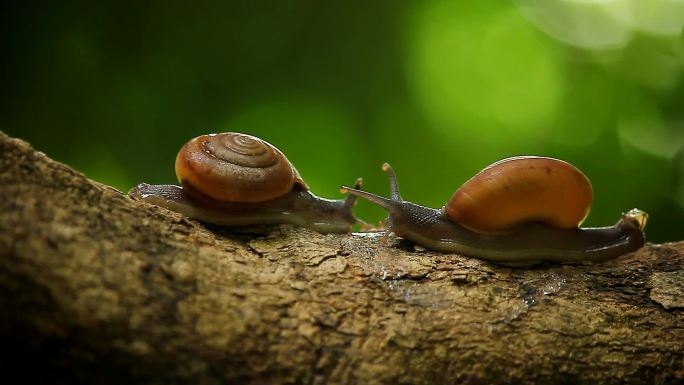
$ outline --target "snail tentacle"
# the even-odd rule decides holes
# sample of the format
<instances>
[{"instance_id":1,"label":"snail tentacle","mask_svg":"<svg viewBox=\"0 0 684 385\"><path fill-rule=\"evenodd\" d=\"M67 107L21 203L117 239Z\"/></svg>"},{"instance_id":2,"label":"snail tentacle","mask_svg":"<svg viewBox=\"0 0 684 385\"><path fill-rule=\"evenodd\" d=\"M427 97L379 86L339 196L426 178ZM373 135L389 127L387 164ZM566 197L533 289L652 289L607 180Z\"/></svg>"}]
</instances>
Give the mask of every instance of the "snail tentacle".
<instances>
[{"instance_id":1,"label":"snail tentacle","mask_svg":"<svg viewBox=\"0 0 684 385\"><path fill-rule=\"evenodd\" d=\"M390 211L392 208L393 201L389 199L369 192L346 186L341 186L340 192L345 193L349 193L349 196L360 197L367 200L372 202Z\"/></svg>"},{"instance_id":2,"label":"snail tentacle","mask_svg":"<svg viewBox=\"0 0 684 385\"><path fill-rule=\"evenodd\" d=\"M388 175L390 187L390 196L392 201L402 201L399 189L396 175L392 167L387 163L382 164L382 170L386 172Z\"/></svg>"}]
</instances>

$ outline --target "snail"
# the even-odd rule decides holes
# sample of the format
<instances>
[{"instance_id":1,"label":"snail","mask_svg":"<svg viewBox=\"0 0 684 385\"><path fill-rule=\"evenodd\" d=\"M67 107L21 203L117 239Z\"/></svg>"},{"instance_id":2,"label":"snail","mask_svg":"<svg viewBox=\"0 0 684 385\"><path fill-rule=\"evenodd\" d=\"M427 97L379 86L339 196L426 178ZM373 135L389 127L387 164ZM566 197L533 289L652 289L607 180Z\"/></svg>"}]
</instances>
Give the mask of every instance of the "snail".
<instances>
[{"instance_id":1,"label":"snail","mask_svg":"<svg viewBox=\"0 0 684 385\"><path fill-rule=\"evenodd\" d=\"M359 221L353 215L351 210L356 198L352 195L340 200L321 198L313 194L298 172L281 151L269 143L256 137L239 133L228 132L198 136L183 145L176 158L175 167L176 174L182 186L172 185L153 185L142 183L132 189L129 193L131 197L172 210L207 223L230 226L265 225L287 223L309 228L322 233L343 233L351 231L351 226ZM360 177L355 184L356 190L362 186Z\"/></svg>"},{"instance_id":2,"label":"snail","mask_svg":"<svg viewBox=\"0 0 684 385\"><path fill-rule=\"evenodd\" d=\"M645 244L644 231L648 215L636 208L623 215L613 227L579 228L588 214L593 200L592 185L582 172L567 162L552 158L533 156L523 156L504 159L488 166L461 186L441 209L428 208L403 200L400 195L395 173L386 162L382 169L388 173L392 197L386 198L354 188L342 186L341 191L366 199L386 209L389 213L387 231L432 250L458 253L487 260L506 263L531 263L543 260L562 262L602 261L636 250Z\"/></svg>"}]
</instances>

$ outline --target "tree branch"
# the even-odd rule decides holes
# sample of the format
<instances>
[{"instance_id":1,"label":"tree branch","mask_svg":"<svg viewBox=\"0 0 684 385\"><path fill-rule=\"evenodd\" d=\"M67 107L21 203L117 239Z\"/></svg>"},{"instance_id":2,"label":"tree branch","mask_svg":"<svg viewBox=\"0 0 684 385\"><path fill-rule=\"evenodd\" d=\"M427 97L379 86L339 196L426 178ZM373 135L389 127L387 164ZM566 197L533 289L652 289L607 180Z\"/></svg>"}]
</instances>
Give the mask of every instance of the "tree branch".
<instances>
[{"instance_id":1,"label":"tree branch","mask_svg":"<svg viewBox=\"0 0 684 385\"><path fill-rule=\"evenodd\" d=\"M551 264L525 268L510 268L456 255L414 250L404 242L382 243L373 235L324 235L286 226L249 234L206 226L166 210L132 200L116 190L93 181L33 150L28 144L0 133L0 332L3 337L1 370L21 383L195 383L311 384L568 383L672 383L684 381L684 242L647 246L635 253L602 264L571 266ZM18 369L28 363L32 371Z\"/></svg>"}]
</instances>

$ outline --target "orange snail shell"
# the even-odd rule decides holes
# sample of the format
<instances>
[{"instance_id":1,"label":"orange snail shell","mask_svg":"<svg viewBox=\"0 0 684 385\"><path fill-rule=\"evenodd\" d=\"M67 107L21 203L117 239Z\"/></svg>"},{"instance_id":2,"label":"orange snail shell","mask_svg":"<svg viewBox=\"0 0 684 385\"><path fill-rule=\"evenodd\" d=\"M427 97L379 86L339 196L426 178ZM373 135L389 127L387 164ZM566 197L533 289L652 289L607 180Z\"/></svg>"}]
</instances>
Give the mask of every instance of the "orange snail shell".
<instances>
[{"instance_id":1,"label":"orange snail shell","mask_svg":"<svg viewBox=\"0 0 684 385\"><path fill-rule=\"evenodd\" d=\"M510 231L519 224L529 222L542 222L560 228L578 228L589 213L593 199L592 185L583 173L571 164L557 159L542 157L526 156L503 159L487 167L462 185L452 196L442 210L449 218L465 227L477 232L486 233L498 233Z\"/></svg>"},{"instance_id":2,"label":"orange snail shell","mask_svg":"<svg viewBox=\"0 0 684 385\"><path fill-rule=\"evenodd\" d=\"M308 189L296 170L282 152L269 143L253 136L230 132L217 134L203 135L190 140L182 147L176 158L175 168L177 177L186 190L204 195L220 201L235 202L261 202L282 196L291 190L294 184L298 184L304 188Z\"/></svg>"}]
</instances>

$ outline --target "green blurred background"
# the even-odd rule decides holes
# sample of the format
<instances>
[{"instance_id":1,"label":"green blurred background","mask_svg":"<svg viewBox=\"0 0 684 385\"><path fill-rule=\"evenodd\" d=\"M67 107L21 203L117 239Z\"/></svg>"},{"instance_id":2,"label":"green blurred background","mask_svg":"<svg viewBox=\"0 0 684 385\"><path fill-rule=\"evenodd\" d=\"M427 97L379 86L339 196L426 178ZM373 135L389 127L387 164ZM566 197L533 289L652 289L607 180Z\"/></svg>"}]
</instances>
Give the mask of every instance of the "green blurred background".
<instances>
[{"instance_id":1,"label":"green blurred background","mask_svg":"<svg viewBox=\"0 0 684 385\"><path fill-rule=\"evenodd\" d=\"M281 148L319 196L339 197L338 187L363 175L367 190L387 195L387 181L379 166L386 161L395 166L404 198L430 206L440 206L461 183L488 164L511 155L532 154L562 157L587 173L594 186L595 203L586 225L614 224L620 213L636 206L652 214L646 233L652 242L684 239L684 38L684 0L584 0L356 2L335 5L329 2L299 0L284 2L241 2L209 1L174 5L170 2L66 1L46 4L29 1L3 4L0 130L31 142L36 148L98 180L126 191L138 182L172 183L174 154L188 138L210 132L237 131L258 135ZM370 222L384 218L383 211L364 201L357 206L356 214Z\"/></svg>"}]
</instances>

